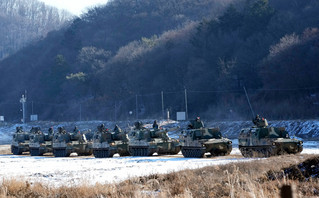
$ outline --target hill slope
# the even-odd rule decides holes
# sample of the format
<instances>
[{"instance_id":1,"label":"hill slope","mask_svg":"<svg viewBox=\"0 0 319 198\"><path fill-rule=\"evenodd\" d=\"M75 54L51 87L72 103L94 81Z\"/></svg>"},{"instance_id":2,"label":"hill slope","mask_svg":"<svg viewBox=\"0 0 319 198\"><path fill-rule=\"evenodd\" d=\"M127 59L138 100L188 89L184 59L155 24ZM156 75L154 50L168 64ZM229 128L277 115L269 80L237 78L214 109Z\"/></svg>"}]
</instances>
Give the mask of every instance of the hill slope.
<instances>
[{"instance_id":1,"label":"hill slope","mask_svg":"<svg viewBox=\"0 0 319 198\"><path fill-rule=\"evenodd\" d=\"M246 86L252 102L253 109L270 119L305 118L313 118L319 116L319 112L315 106L316 102L309 96L318 94L318 87L312 86L317 82L311 77L306 83L298 84L291 83L274 91L281 83L280 76L291 76L290 71L278 70L276 77L272 77L277 68L269 67L266 73L265 65L276 65L276 60L281 60L280 56L300 56L301 60L305 51L316 46L316 42L310 42L297 54L292 54L289 48L282 48L280 53L275 53L276 46L280 46L283 38L293 34L300 37L310 31L315 36L319 22L316 16L319 10L317 1L260 0L246 1L236 1L236 4L229 5L232 1L208 0L204 1L176 0L164 1L160 0L152 1L112 0L105 6L92 9L80 18L74 20L70 26L60 31L50 33L47 38L21 51L0 63L1 75L0 91L5 94L0 97L0 106L11 119L17 119L19 112L11 110L18 106L18 99L24 91L28 90L28 96L35 106L42 119L58 119L62 120L85 119L117 119L158 117L162 115L161 97L166 107L173 115L178 111L185 111L185 94L187 98L190 116L200 115L209 118L235 119L248 118L250 113L242 86ZM318 72L314 63L309 70L315 77ZM301 75L306 66L301 69L295 75ZM293 99L281 101L286 96ZM8 81L14 75L16 80ZM308 56L316 57L312 53ZM308 87L315 87L309 91ZM300 60L301 65L306 63ZM17 103L12 104L15 99Z\"/></svg>"},{"instance_id":2,"label":"hill slope","mask_svg":"<svg viewBox=\"0 0 319 198\"><path fill-rule=\"evenodd\" d=\"M42 3L36 0L2 0L0 3L0 22L1 26L0 33L0 60L14 53L31 42L41 37L45 37L48 32L54 30L58 29L64 25L66 21L71 19L72 15L65 11L61 11L57 9L52 7L46 6Z\"/></svg>"}]
</instances>

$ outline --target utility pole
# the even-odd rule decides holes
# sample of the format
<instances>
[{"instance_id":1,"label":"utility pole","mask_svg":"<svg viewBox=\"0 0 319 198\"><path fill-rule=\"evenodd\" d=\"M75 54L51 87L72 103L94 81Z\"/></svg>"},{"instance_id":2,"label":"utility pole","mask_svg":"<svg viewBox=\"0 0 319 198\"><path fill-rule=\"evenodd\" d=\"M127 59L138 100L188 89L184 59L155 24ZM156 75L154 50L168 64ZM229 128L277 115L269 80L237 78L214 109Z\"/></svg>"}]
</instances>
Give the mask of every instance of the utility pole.
<instances>
[{"instance_id":1,"label":"utility pole","mask_svg":"<svg viewBox=\"0 0 319 198\"><path fill-rule=\"evenodd\" d=\"M136 95L136 118L138 121L138 95Z\"/></svg>"},{"instance_id":2,"label":"utility pole","mask_svg":"<svg viewBox=\"0 0 319 198\"><path fill-rule=\"evenodd\" d=\"M26 114L25 107L26 99L27 101L26 95L22 95L21 100L20 98L20 102L22 105L22 114L23 118L22 119L22 123L24 124L26 120Z\"/></svg>"},{"instance_id":3,"label":"utility pole","mask_svg":"<svg viewBox=\"0 0 319 198\"><path fill-rule=\"evenodd\" d=\"M164 102L163 91L161 91L161 95L162 105L162 118L164 121L165 117L164 106Z\"/></svg>"},{"instance_id":4,"label":"utility pole","mask_svg":"<svg viewBox=\"0 0 319 198\"><path fill-rule=\"evenodd\" d=\"M32 116L34 114L33 111L34 113L33 108L33 100L31 104L32 104Z\"/></svg>"},{"instance_id":5,"label":"utility pole","mask_svg":"<svg viewBox=\"0 0 319 198\"><path fill-rule=\"evenodd\" d=\"M187 91L185 87L185 108L186 120L188 120L188 107L187 102L188 104L187 99Z\"/></svg>"},{"instance_id":6,"label":"utility pole","mask_svg":"<svg viewBox=\"0 0 319 198\"><path fill-rule=\"evenodd\" d=\"M116 121L117 115L117 108L116 101L114 101L114 121Z\"/></svg>"},{"instance_id":7,"label":"utility pole","mask_svg":"<svg viewBox=\"0 0 319 198\"><path fill-rule=\"evenodd\" d=\"M82 121L82 104L80 102L80 121Z\"/></svg>"}]
</instances>

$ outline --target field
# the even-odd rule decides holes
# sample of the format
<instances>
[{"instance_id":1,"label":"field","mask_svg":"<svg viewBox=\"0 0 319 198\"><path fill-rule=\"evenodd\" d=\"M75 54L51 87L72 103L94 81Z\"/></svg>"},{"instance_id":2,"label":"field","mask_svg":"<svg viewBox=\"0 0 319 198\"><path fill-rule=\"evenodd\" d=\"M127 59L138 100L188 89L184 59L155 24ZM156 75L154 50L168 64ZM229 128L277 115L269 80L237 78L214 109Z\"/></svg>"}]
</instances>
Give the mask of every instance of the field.
<instances>
[{"instance_id":1,"label":"field","mask_svg":"<svg viewBox=\"0 0 319 198\"><path fill-rule=\"evenodd\" d=\"M300 197L319 197L318 163L318 156L306 150L301 155L289 155L251 160L240 156L238 150L234 149L230 156L213 158L195 159L186 159L181 156L154 156L149 158L133 157L116 157L109 159L96 159L91 156L87 157L55 158L48 156L43 157L17 156L8 155L8 146L0 146L2 170L0 174L2 179L0 187L0 197L279 197L281 185L292 185L295 189L295 196ZM91 171L95 174L101 174L103 178L92 184L92 178L86 173ZM296 165L308 159L313 159L308 167L299 170ZM22 174L24 170L25 177L18 177L18 175L11 175L15 172ZM20 160L20 168L14 165L16 160ZM41 161L48 161L48 164L41 164ZM82 176L82 180L76 179L78 175ZM307 172L306 176L302 176L303 172ZM68 161L68 167L63 161ZM57 168L60 162L62 168ZM289 167L288 171L281 170ZM95 167L89 170L88 166ZM70 170L65 173L61 170ZM55 170L52 174L49 170ZM112 176L113 172L117 177ZM43 174L34 174L38 172ZM95 163L88 163L90 161Z\"/></svg>"}]
</instances>

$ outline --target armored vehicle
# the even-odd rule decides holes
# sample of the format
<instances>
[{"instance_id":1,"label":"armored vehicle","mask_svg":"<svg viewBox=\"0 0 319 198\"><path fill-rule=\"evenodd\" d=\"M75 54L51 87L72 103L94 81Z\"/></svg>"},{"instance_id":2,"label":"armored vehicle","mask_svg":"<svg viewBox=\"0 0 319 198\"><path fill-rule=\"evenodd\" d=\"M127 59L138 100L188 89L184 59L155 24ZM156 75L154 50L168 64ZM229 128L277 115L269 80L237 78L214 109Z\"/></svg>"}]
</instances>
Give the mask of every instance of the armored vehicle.
<instances>
[{"instance_id":1,"label":"armored vehicle","mask_svg":"<svg viewBox=\"0 0 319 198\"><path fill-rule=\"evenodd\" d=\"M200 158L204 157L205 153L209 153L213 156L222 156L229 155L232 150L232 143L228 138L223 138L219 128L204 128L204 124L200 119L199 117L189 125L187 130L184 130L180 136L180 141L182 148L182 153L184 157L191 158Z\"/></svg>"},{"instance_id":2,"label":"armored vehicle","mask_svg":"<svg viewBox=\"0 0 319 198\"><path fill-rule=\"evenodd\" d=\"M111 131L106 128L105 128L104 124L97 126L98 130L94 133L93 138L93 155L97 158L104 158L113 157L114 154L117 153L121 156L127 156L129 155L128 146L128 137L126 133L122 132L122 130L116 125L113 131Z\"/></svg>"},{"instance_id":3,"label":"armored vehicle","mask_svg":"<svg viewBox=\"0 0 319 198\"><path fill-rule=\"evenodd\" d=\"M76 153L80 156L81 155L91 155L93 150L92 149L92 142L87 141L86 136L83 134L75 127L72 134L68 132L62 127L58 127L58 132L54 134L52 142L53 152L54 156L57 157L66 157L70 156L71 153Z\"/></svg>"},{"instance_id":4,"label":"armored vehicle","mask_svg":"<svg viewBox=\"0 0 319 198\"><path fill-rule=\"evenodd\" d=\"M29 150L29 132L23 131L23 129L20 125L20 127L16 127L16 132L14 133L11 145L11 152L15 155L20 155L24 152L28 152Z\"/></svg>"},{"instance_id":5,"label":"armored vehicle","mask_svg":"<svg viewBox=\"0 0 319 198\"><path fill-rule=\"evenodd\" d=\"M53 127L49 128L48 133L49 134L44 134L40 129L39 127L36 127L33 133L31 133L30 138L30 142L29 146L30 150L30 155L33 156L41 156L46 153L52 153L53 149L52 148L53 131Z\"/></svg>"},{"instance_id":6,"label":"armored vehicle","mask_svg":"<svg viewBox=\"0 0 319 198\"><path fill-rule=\"evenodd\" d=\"M253 120L254 126L250 128L246 128L241 130L238 140L239 148L241 152L244 157L268 157L276 155L289 154L295 154L300 153L303 149L303 142L295 138L290 138L288 133L284 127L269 127L267 120L263 118L261 120L257 114L257 117Z\"/></svg>"},{"instance_id":7,"label":"armored vehicle","mask_svg":"<svg viewBox=\"0 0 319 198\"><path fill-rule=\"evenodd\" d=\"M170 130L159 128L155 124L152 129L146 129L141 122L136 122L135 124L135 128L131 132L132 136L130 137L129 144L129 151L132 156L150 156L157 152L158 155L169 154L176 154L180 152L180 145L178 140L168 137L167 132ZM175 129L170 129L173 130L177 130Z\"/></svg>"}]
</instances>

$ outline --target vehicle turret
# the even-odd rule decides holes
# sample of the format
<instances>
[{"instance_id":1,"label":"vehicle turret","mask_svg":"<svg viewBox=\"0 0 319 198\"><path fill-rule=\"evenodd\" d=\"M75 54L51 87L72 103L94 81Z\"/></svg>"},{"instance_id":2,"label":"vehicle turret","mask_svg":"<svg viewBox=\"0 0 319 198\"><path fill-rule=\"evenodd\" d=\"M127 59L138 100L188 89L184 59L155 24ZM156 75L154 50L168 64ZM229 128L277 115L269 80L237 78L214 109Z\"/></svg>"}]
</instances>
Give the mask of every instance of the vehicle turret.
<instances>
[{"instance_id":1,"label":"vehicle turret","mask_svg":"<svg viewBox=\"0 0 319 198\"><path fill-rule=\"evenodd\" d=\"M41 132L40 128L34 128L33 131L34 131L30 136L30 145L29 143L30 151L30 155L33 156L41 156L46 153L52 153L53 151L52 146L53 132L54 134L53 127L50 127L47 134Z\"/></svg>"},{"instance_id":2,"label":"vehicle turret","mask_svg":"<svg viewBox=\"0 0 319 198\"><path fill-rule=\"evenodd\" d=\"M169 132L180 128L173 128L168 130L158 126L156 121L153 124L153 128L145 128L141 122L135 122L135 128L129 133L131 134L129 144L129 151L132 156L149 156L155 153L159 155L168 154L177 154L180 150L180 145L178 140L171 138L166 134Z\"/></svg>"},{"instance_id":3,"label":"vehicle turret","mask_svg":"<svg viewBox=\"0 0 319 198\"><path fill-rule=\"evenodd\" d=\"M30 136L29 138L30 133L23 130L22 126L17 126L16 129L15 134L14 132L13 137L11 145L11 152L15 155L20 155L24 152L29 152L29 142Z\"/></svg>"},{"instance_id":4,"label":"vehicle turret","mask_svg":"<svg viewBox=\"0 0 319 198\"><path fill-rule=\"evenodd\" d=\"M232 143L228 138L223 138L219 128L205 128L203 123L198 116L194 121L191 121L186 130L183 130L180 136L180 140L182 153L184 157L189 157L200 158L204 157L205 153L209 153L213 156L220 156L229 155L232 149Z\"/></svg>"},{"instance_id":5,"label":"vehicle turret","mask_svg":"<svg viewBox=\"0 0 319 198\"><path fill-rule=\"evenodd\" d=\"M295 154L300 153L303 149L303 142L295 138L290 138L288 133L284 127L272 127L268 126L267 119L261 118L257 115L253 121L254 125L250 128L246 128L241 130L239 134L239 148L241 152L244 157L268 157L276 155L289 154Z\"/></svg>"},{"instance_id":6,"label":"vehicle turret","mask_svg":"<svg viewBox=\"0 0 319 198\"><path fill-rule=\"evenodd\" d=\"M128 148L128 137L126 133L122 131L122 130L117 124L115 127L113 131L108 130L103 124L97 127L97 131L94 133L93 138L93 153L96 158L104 158L113 157L113 155L117 153L121 156L127 156L129 155Z\"/></svg>"},{"instance_id":7,"label":"vehicle turret","mask_svg":"<svg viewBox=\"0 0 319 198\"><path fill-rule=\"evenodd\" d=\"M58 131L54 135L52 148L53 146L53 152L55 157L65 157L70 156L71 153L77 153L77 155L91 155L93 151L92 148L92 142L88 141L85 134L87 132L83 132L83 133L78 130L74 131L74 129L72 133L67 132L63 127L58 127Z\"/></svg>"}]
</instances>

